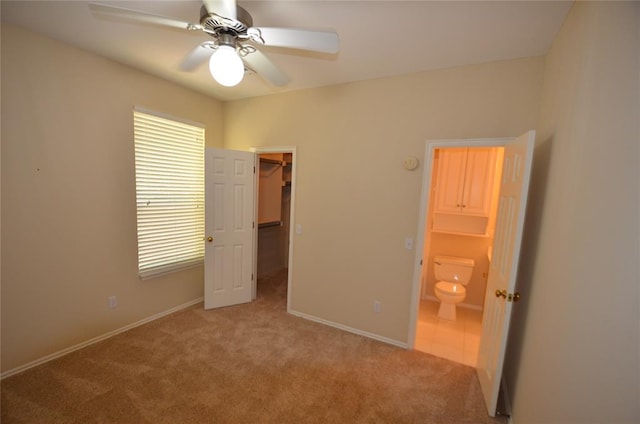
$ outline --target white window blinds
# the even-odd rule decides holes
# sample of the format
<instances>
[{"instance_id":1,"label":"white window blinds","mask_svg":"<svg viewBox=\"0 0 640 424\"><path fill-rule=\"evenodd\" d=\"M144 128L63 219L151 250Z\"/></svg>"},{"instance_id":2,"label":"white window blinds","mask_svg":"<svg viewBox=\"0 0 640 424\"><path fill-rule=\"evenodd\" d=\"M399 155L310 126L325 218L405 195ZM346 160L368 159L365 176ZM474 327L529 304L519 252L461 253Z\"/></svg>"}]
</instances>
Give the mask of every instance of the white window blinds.
<instances>
[{"instance_id":1,"label":"white window blinds","mask_svg":"<svg viewBox=\"0 0 640 424\"><path fill-rule=\"evenodd\" d=\"M139 276L143 279L202 263L204 256L204 128L134 110L134 127L137 217L138 261Z\"/></svg>"}]
</instances>

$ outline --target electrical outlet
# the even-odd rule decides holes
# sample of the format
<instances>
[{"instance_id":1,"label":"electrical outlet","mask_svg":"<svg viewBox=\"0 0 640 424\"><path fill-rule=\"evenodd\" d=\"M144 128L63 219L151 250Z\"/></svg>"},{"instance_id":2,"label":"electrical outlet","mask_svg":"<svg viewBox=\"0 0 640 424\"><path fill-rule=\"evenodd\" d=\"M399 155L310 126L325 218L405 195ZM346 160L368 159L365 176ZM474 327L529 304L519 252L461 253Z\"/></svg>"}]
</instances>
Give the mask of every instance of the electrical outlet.
<instances>
[{"instance_id":1,"label":"electrical outlet","mask_svg":"<svg viewBox=\"0 0 640 424\"><path fill-rule=\"evenodd\" d=\"M117 297L115 296L110 296L108 299L108 305L110 309L113 309L117 307Z\"/></svg>"},{"instance_id":2,"label":"electrical outlet","mask_svg":"<svg viewBox=\"0 0 640 424\"><path fill-rule=\"evenodd\" d=\"M375 313L380 313L381 311L381 302L376 300L373 304L373 309Z\"/></svg>"}]
</instances>

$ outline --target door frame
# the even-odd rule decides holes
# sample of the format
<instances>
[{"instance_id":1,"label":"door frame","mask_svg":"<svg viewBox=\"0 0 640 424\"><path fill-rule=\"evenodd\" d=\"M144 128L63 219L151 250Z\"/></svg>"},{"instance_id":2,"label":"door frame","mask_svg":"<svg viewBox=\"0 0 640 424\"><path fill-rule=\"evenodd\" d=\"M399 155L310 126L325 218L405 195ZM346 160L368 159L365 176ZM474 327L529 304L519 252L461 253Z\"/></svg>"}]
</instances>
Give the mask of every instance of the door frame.
<instances>
[{"instance_id":1,"label":"door frame","mask_svg":"<svg viewBox=\"0 0 640 424\"><path fill-rule=\"evenodd\" d=\"M422 263L425 245L425 231L428 219L427 214L431 200L431 192L433 168L433 160L436 149L443 148L470 147L503 147L508 143L516 139L516 137L506 137L502 138L453 139L435 139L426 141L421 191L421 199L419 213L416 251L415 256L414 271L411 296L409 331L407 340L409 349L414 349L421 296L422 280L421 282L422 269L429 265Z\"/></svg>"},{"instance_id":2,"label":"door frame","mask_svg":"<svg viewBox=\"0 0 640 424\"><path fill-rule=\"evenodd\" d=\"M291 182L291 196L289 214L289 233L288 256L287 289L287 312L290 312L291 304L293 266L294 236L295 223L294 223L296 180L297 156L297 146L274 146L272 147L251 147L250 151L254 152L256 159L256 167L259 167L258 155L265 153L291 153L292 157ZM258 224L257 226L259 201L258 196L259 173L257 169L255 175L256 180L254 221L256 223L254 230L253 272L256 277L253 281L252 294L252 298L255 300L257 296L257 265L258 241Z\"/></svg>"}]
</instances>

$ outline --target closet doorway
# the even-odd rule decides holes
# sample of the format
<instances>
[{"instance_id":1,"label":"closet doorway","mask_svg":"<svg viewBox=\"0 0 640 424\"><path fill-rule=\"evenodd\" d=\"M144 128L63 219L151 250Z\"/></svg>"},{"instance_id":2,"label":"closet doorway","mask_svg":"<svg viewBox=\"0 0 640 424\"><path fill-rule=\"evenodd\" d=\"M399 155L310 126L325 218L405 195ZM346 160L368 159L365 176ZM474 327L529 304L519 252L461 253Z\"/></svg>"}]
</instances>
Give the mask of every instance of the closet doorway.
<instances>
[{"instance_id":1,"label":"closet doorway","mask_svg":"<svg viewBox=\"0 0 640 424\"><path fill-rule=\"evenodd\" d=\"M256 200L256 254L256 283L254 287L253 299L257 297L258 288L260 284L277 284L281 281L286 281L287 299L287 310L289 310L291 289L293 232L293 216L295 201L295 185L296 151L295 147L272 147L268 148L255 148L256 158L256 177L257 181Z\"/></svg>"}]
</instances>

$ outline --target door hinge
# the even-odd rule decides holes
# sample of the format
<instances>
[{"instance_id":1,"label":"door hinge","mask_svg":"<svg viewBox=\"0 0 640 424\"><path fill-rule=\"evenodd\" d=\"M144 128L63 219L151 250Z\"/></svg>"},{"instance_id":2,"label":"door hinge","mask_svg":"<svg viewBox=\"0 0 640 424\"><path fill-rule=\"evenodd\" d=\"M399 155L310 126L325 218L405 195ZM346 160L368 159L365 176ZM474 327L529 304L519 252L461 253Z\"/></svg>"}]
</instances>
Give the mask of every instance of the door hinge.
<instances>
[{"instance_id":1,"label":"door hinge","mask_svg":"<svg viewBox=\"0 0 640 424\"><path fill-rule=\"evenodd\" d=\"M253 166L253 171L254 175L256 172L256 168L257 167Z\"/></svg>"},{"instance_id":2,"label":"door hinge","mask_svg":"<svg viewBox=\"0 0 640 424\"><path fill-rule=\"evenodd\" d=\"M251 277L251 281L255 280L254 279L254 275L252 272Z\"/></svg>"},{"instance_id":3,"label":"door hinge","mask_svg":"<svg viewBox=\"0 0 640 424\"><path fill-rule=\"evenodd\" d=\"M423 261L421 258L420 265L421 267L423 265Z\"/></svg>"}]
</instances>

